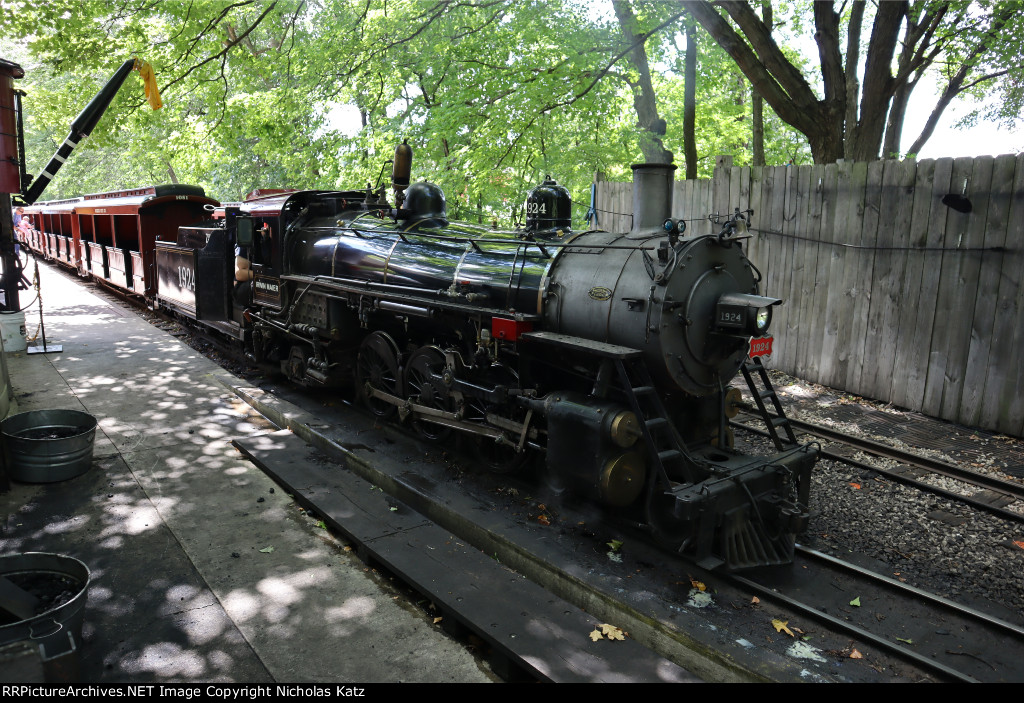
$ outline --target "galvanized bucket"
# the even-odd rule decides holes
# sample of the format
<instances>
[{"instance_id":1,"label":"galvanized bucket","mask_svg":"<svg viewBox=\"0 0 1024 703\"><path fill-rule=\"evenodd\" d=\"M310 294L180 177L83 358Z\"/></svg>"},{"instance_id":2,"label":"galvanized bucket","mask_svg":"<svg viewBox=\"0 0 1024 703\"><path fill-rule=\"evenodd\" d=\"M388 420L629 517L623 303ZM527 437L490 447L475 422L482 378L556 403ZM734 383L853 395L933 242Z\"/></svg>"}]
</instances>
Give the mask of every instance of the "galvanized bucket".
<instances>
[{"instance_id":1,"label":"galvanized bucket","mask_svg":"<svg viewBox=\"0 0 1024 703\"><path fill-rule=\"evenodd\" d=\"M13 415L0 423L0 430L5 448L9 475L12 479L29 483L45 483L61 481L77 476L88 470L91 465L97 424L95 417L87 413L74 410L38 410Z\"/></svg>"},{"instance_id":2,"label":"galvanized bucket","mask_svg":"<svg viewBox=\"0 0 1024 703\"><path fill-rule=\"evenodd\" d=\"M0 557L0 579L3 583L1 598L17 598L23 607L27 598L38 613L0 626L0 646L24 641L39 646L39 656L48 682L76 681L79 677L79 660L84 614L91 574L87 566L79 560L65 555L31 552ZM9 622L12 610L5 607L2 613Z\"/></svg>"}]
</instances>

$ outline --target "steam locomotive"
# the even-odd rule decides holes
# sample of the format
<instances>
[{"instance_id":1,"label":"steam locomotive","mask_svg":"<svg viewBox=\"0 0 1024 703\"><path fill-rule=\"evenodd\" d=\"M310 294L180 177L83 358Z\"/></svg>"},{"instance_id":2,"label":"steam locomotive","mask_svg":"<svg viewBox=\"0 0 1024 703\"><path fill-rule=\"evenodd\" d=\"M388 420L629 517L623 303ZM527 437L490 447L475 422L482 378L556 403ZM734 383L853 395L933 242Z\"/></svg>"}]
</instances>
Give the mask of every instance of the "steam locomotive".
<instances>
[{"instance_id":1,"label":"steam locomotive","mask_svg":"<svg viewBox=\"0 0 1024 703\"><path fill-rule=\"evenodd\" d=\"M496 472L516 471L529 455L541 455L548 480L646 525L658 541L710 568L734 569L791 562L795 537L807 524L810 476L818 450L778 439L771 417L764 415L779 453L753 457L735 451L725 420L735 399L726 384L741 370L754 391L747 362L750 338L764 340L777 299L758 295L759 273L742 252L744 216L737 212L716 236L685 237L685 223L671 219L672 165L634 165L634 221L630 232L572 231L567 191L550 180L530 191L525 228L506 232L449 222L442 190L429 182L410 183L412 152L406 143L397 148L392 169L393 206L383 185L362 190L277 192L221 208L192 186L156 186L36 205L36 200L75 147L94 127L130 72L144 68L134 59L126 61L72 124L70 134L35 181L24 171L20 96L11 83L25 74L18 65L0 61L0 165L0 193L21 193L31 231L18 234L24 244L38 254L213 328L241 343L255 362L277 366L298 383L330 386L350 383L373 414L409 425L427 440L444 441L456 434L470 439L483 463ZM17 310L19 267L12 242L2 242L0 287Z\"/></svg>"},{"instance_id":2,"label":"steam locomotive","mask_svg":"<svg viewBox=\"0 0 1024 703\"><path fill-rule=\"evenodd\" d=\"M725 418L736 398L726 386L748 360L749 340L766 334L777 299L758 295L759 273L742 252L744 214L736 213L718 235L685 237L685 223L670 218L673 165L634 165L634 223L630 232L571 231L569 193L551 179L530 191L524 228L504 231L448 221L442 189L426 181L410 183L412 151L405 143L396 149L392 176L393 206L383 185L360 190L287 192L226 207L219 219L179 229L176 241L156 241L157 302L240 339L254 362L277 366L296 383L329 386L354 382L357 396L377 416L410 426L426 440L444 442L457 434L469 440L481 462L497 473L517 471L529 455L541 455L548 480L647 526L658 542L694 558L705 567L732 569L791 562L795 537L807 524L810 475L818 450L794 442L773 456L748 456L734 450Z\"/></svg>"}]
</instances>

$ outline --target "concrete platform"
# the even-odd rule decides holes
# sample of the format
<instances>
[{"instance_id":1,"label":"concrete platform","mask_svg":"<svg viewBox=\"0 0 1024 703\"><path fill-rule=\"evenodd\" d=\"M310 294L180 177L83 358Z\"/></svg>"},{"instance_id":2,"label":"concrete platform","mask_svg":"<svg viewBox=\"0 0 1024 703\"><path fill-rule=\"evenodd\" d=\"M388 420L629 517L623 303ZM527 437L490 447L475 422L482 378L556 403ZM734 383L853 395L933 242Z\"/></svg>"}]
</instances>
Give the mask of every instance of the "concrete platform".
<instances>
[{"instance_id":1,"label":"concrete platform","mask_svg":"<svg viewBox=\"0 0 1024 703\"><path fill-rule=\"evenodd\" d=\"M93 467L80 477L54 484L16 484L0 498L0 553L40 551L72 555L88 565L92 573L80 655L85 682L490 682L496 676L422 613L403 604L392 587L301 510L299 505L278 485L239 454L230 442L278 430L213 378L224 371L170 335L92 293L90 289L40 265L47 343L63 347L57 354L6 354L19 412L60 407L92 413L99 422ZM29 337L35 333L39 309L26 312Z\"/></svg>"}]
</instances>

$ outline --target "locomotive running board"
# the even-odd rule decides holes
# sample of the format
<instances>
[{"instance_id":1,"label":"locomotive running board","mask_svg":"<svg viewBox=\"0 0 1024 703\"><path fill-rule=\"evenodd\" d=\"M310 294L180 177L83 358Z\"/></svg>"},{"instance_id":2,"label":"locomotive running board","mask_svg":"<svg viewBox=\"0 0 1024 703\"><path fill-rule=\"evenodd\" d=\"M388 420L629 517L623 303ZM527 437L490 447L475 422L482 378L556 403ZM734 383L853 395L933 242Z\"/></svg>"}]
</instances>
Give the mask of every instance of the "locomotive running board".
<instances>
[{"instance_id":1,"label":"locomotive running board","mask_svg":"<svg viewBox=\"0 0 1024 703\"><path fill-rule=\"evenodd\" d=\"M564 334L550 332L536 331L521 334L521 340L534 341L544 343L602 357L618 359L630 359L640 357L643 353L639 349L601 342Z\"/></svg>"}]
</instances>

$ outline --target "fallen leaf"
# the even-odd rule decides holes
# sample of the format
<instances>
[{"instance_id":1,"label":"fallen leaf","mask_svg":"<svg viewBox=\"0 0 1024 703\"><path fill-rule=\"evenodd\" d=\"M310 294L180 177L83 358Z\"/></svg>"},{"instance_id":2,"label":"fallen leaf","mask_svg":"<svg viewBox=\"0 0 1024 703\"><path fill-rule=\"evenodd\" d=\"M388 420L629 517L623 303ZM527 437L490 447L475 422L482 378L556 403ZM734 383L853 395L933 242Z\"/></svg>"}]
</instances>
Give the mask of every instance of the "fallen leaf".
<instances>
[{"instance_id":1,"label":"fallen leaf","mask_svg":"<svg viewBox=\"0 0 1024 703\"><path fill-rule=\"evenodd\" d=\"M599 626L603 635L609 639L623 641L625 638L623 631L619 628L608 624L601 624Z\"/></svg>"},{"instance_id":2,"label":"fallen leaf","mask_svg":"<svg viewBox=\"0 0 1024 703\"><path fill-rule=\"evenodd\" d=\"M691 585L695 588L702 592L706 591L706 585L699 581L691 578Z\"/></svg>"},{"instance_id":3,"label":"fallen leaf","mask_svg":"<svg viewBox=\"0 0 1024 703\"><path fill-rule=\"evenodd\" d=\"M860 607L861 605L859 597L858 597L851 601L850 601L849 605L856 607Z\"/></svg>"},{"instance_id":4,"label":"fallen leaf","mask_svg":"<svg viewBox=\"0 0 1024 703\"><path fill-rule=\"evenodd\" d=\"M596 629L590 633L589 636L590 639L595 642L601 639L603 639L603 635Z\"/></svg>"},{"instance_id":5,"label":"fallen leaf","mask_svg":"<svg viewBox=\"0 0 1024 703\"><path fill-rule=\"evenodd\" d=\"M267 546L267 547L260 549L259 552L264 553L271 553L275 550L273 546Z\"/></svg>"},{"instance_id":6,"label":"fallen leaf","mask_svg":"<svg viewBox=\"0 0 1024 703\"><path fill-rule=\"evenodd\" d=\"M753 596L751 602L753 604L759 604L760 602L759 598L755 596Z\"/></svg>"},{"instance_id":7,"label":"fallen leaf","mask_svg":"<svg viewBox=\"0 0 1024 703\"><path fill-rule=\"evenodd\" d=\"M911 645L914 643L911 639L907 639L896 637L897 640Z\"/></svg>"},{"instance_id":8,"label":"fallen leaf","mask_svg":"<svg viewBox=\"0 0 1024 703\"><path fill-rule=\"evenodd\" d=\"M537 521L541 524L547 526L551 524L549 518L545 515L541 515L537 517Z\"/></svg>"},{"instance_id":9,"label":"fallen leaf","mask_svg":"<svg viewBox=\"0 0 1024 703\"><path fill-rule=\"evenodd\" d=\"M848 484L853 487L855 489L861 489L861 484L852 482Z\"/></svg>"},{"instance_id":10,"label":"fallen leaf","mask_svg":"<svg viewBox=\"0 0 1024 703\"><path fill-rule=\"evenodd\" d=\"M792 637L795 637L794 633L788 628L788 621L782 621L777 619L773 619L772 624L776 631L781 633L783 632L787 634Z\"/></svg>"},{"instance_id":11,"label":"fallen leaf","mask_svg":"<svg viewBox=\"0 0 1024 703\"><path fill-rule=\"evenodd\" d=\"M391 510L389 511L397 512L398 510L398 508L393 506L389 508Z\"/></svg>"},{"instance_id":12,"label":"fallen leaf","mask_svg":"<svg viewBox=\"0 0 1024 703\"><path fill-rule=\"evenodd\" d=\"M858 650L854 648L851 652L849 656L849 658L854 659L861 659L864 657L863 656Z\"/></svg>"},{"instance_id":13,"label":"fallen leaf","mask_svg":"<svg viewBox=\"0 0 1024 703\"><path fill-rule=\"evenodd\" d=\"M1014 544L1019 547L1019 548L1024 549L1024 540L1014 540Z\"/></svg>"},{"instance_id":14,"label":"fallen leaf","mask_svg":"<svg viewBox=\"0 0 1024 703\"><path fill-rule=\"evenodd\" d=\"M607 546L613 551L618 551L624 543L618 540L613 540L609 542L608 541Z\"/></svg>"},{"instance_id":15,"label":"fallen leaf","mask_svg":"<svg viewBox=\"0 0 1024 703\"><path fill-rule=\"evenodd\" d=\"M433 620L433 624L437 624L443 621L443 617L435 617Z\"/></svg>"}]
</instances>

